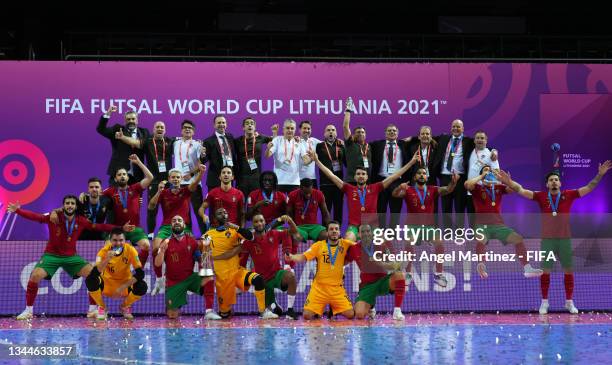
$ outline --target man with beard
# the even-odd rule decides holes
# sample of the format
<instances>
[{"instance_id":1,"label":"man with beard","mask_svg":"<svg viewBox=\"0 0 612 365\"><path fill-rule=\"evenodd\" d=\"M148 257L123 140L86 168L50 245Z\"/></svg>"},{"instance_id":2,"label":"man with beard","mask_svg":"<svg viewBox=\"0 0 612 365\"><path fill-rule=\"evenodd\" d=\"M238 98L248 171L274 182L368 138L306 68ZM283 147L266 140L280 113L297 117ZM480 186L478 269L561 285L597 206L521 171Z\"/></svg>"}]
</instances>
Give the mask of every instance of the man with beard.
<instances>
[{"instance_id":1,"label":"man with beard","mask_svg":"<svg viewBox=\"0 0 612 365\"><path fill-rule=\"evenodd\" d=\"M570 210L575 199L582 197L591 192L599 183L602 178L612 167L612 161L608 160L599 164L598 173L587 185L575 190L561 190L561 180L558 172L550 172L545 179L548 192L526 190L519 184L513 181L508 173L501 171L496 175L500 181L523 197L533 200L539 205L542 215L542 233L541 250L545 252L546 260L542 262L543 272L540 278L542 299L539 314L547 314L549 306L548 297L550 282L550 273L556 260L548 260L548 256L551 252L560 259L561 266L564 271L564 283L566 298L565 307L571 314L579 313L573 301L574 281L570 226L569 222Z\"/></svg>"},{"instance_id":2,"label":"man with beard","mask_svg":"<svg viewBox=\"0 0 612 365\"><path fill-rule=\"evenodd\" d=\"M378 219L377 214L378 199L382 191L390 186L394 181L398 179L405 173L417 162L418 157L416 153L409 162L382 181L367 186L368 177L367 170L357 166L355 173L356 186L344 182L320 162L316 154L312 152L311 157L318 165L321 172L329 177L334 183L347 196L347 204L349 211L348 215L349 217L348 221L349 225L345 234L345 238L352 241L356 240L358 236L358 228L362 223L375 224Z\"/></svg>"},{"instance_id":3,"label":"man with beard","mask_svg":"<svg viewBox=\"0 0 612 365\"><path fill-rule=\"evenodd\" d=\"M317 241L326 239L326 228L318 223L317 215L320 210L323 223L326 225L330 220L330 215L326 205L325 199L321 191L313 188L311 179L301 179L300 189L292 191L289 195L289 200L287 210L287 214L296 222L298 231L300 235L300 239L305 242L309 240ZM298 251L292 250L292 254ZM296 245L293 249L297 249Z\"/></svg>"},{"instance_id":4,"label":"man with beard","mask_svg":"<svg viewBox=\"0 0 612 365\"><path fill-rule=\"evenodd\" d=\"M228 221L228 212L223 208L219 208L214 211L217 226L206 233L204 239L209 240L212 251L212 258L214 263L215 283L219 307L219 315L223 318L229 318L232 310L232 305L236 303L236 288L247 292L250 286L254 286L254 294L256 298L259 311L262 319L270 319L279 318L265 304L265 291L266 287L264 277L255 272L251 272L240 265L239 255L242 250L241 240L254 241L254 235L250 230L240 227Z\"/></svg>"},{"instance_id":5,"label":"man with beard","mask_svg":"<svg viewBox=\"0 0 612 365\"><path fill-rule=\"evenodd\" d=\"M309 120L305 120L299 123L299 128L300 130L299 145L302 150L305 154L315 150L318 144L321 143L321 140L311 136L312 130L312 124ZM299 176L300 180L307 179L311 179L313 188L317 188L316 174L315 169L315 164L311 163L305 163L301 160L299 161L300 165Z\"/></svg>"},{"instance_id":6,"label":"man with beard","mask_svg":"<svg viewBox=\"0 0 612 365\"><path fill-rule=\"evenodd\" d=\"M251 219L255 214L259 213L263 215L266 222L266 224L271 223L274 219L283 215L286 213L287 205L287 194L277 190L277 178L273 171L266 171L261 174L260 179L259 189L252 191L247 200L247 219Z\"/></svg>"},{"instance_id":7,"label":"man with beard","mask_svg":"<svg viewBox=\"0 0 612 365\"><path fill-rule=\"evenodd\" d=\"M30 275L26 290L26 309L15 319L26 320L33 318L33 307L38 291L39 282L43 279L50 280L60 267L74 278L89 276L93 266L76 253L76 243L84 229L108 232L115 228L122 228L106 224L96 224L89 222L84 216L76 215L77 203L77 197L70 195L63 197L63 213L59 218L59 224L52 223L49 216L22 209L18 203L9 203L8 211L19 215L29 220L47 224L50 236L43 255ZM134 230L134 226L126 223L123 227L124 231Z\"/></svg>"},{"instance_id":8,"label":"man with beard","mask_svg":"<svg viewBox=\"0 0 612 365\"><path fill-rule=\"evenodd\" d=\"M234 145L237 156L237 182L236 186L238 190L242 191L245 197L249 196L251 192L257 189L259 185L261 169L262 165L261 160L262 145L267 145L273 138L277 136L279 124L272 125L272 137L261 135L256 131L256 123L253 117L247 117L242 122L244 135L234 140L235 146Z\"/></svg>"},{"instance_id":9,"label":"man with beard","mask_svg":"<svg viewBox=\"0 0 612 365\"><path fill-rule=\"evenodd\" d=\"M101 180L96 177L88 179L88 185L87 194L82 194L79 198L80 204L78 204L78 214L85 216L91 223L104 223L108 220L113 207L112 202L108 197L101 195L102 190L101 185ZM80 240L87 240L98 241L103 240L108 236L103 232L90 230L86 230L80 235ZM62 213L62 209L53 212L51 218L57 225L59 222L58 218L54 219L53 216L57 216Z\"/></svg>"},{"instance_id":10,"label":"man with beard","mask_svg":"<svg viewBox=\"0 0 612 365\"><path fill-rule=\"evenodd\" d=\"M327 226L327 241L317 241L306 251L302 254L285 254L285 261L302 262L313 259L317 259L317 271L303 308L303 316L305 320L310 320L322 315L326 305L330 306L332 314L340 314L348 319L353 318L355 314L350 300L343 286L344 268L348 249L356 243L340 238L340 223L336 221L330 221Z\"/></svg>"},{"instance_id":11,"label":"man with beard","mask_svg":"<svg viewBox=\"0 0 612 365\"><path fill-rule=\"evenodd\" d=\"M203 248L202 243L198 243L194 237L185 233L185 225L184 220L180 215L176 215L171 219L172 232L172 236L166 239L161 243L158 254L155 258L154 263L155 267L161 267L165 262L166 268L166 283L165 297L167 316L171 319L175 319L179 317L181 307L187 304L187 293L190 292L200 295L205 295L205 288L208 283L213 281L213 277L200 277L197 272L193 271L195 263L199 263ZM207 308L205 318L215 320L220 319L219 315L215 313L211 308Z\"/></svg>"},{"instance_id":12,"label":"man with beard","mask_svg":"<svg viewBox=\"0 0 612 365\"><path fill-rule=\"evenodd\" d=\"M234 170L239 157L236 154L233 136L226 131L227 125L227 121L224 115L216 115L213 120L214 128L215 131L213 135L204 140L201 158L202 163L209 163L208 173L206 183L209 192L215 188L220 186L221 182L219 179L222 167L228 166Z\"/></svg>"},{"instance_id":13,"label":"man with beard","mask_svg":"<svg viewBox=\"0 0 612 365\"><path fill-rule=\"evenodd\" d=\"M287 292L288 309L286 314L288 318L295 320L298 317L293 308L295 300L296 290L297 286L295 276L291 271L281 269L278 249L282 247L283 252L290 252L292 244L292 236L297 234L297 227L293 221L289 216L285 215L278 217L270 224L266 224L263 214L257 213L253 217L254 240L246 241L242 244L242 252L240 255L240 266L245 267L249 256L252 258L254 265L254 271L260 274L265 279L265 306L272 309L274 313L280 316L284 313L282 309L276 302L275 297L275 289L279 289ZM288 230L280 231L274 228L286 222L290 228Z\"/></svg>"},{"instance_id":14,"label":"man with beard","mask_svg":"<svg viewBox=\"0 0 612 365\"><path fill-rule=\"evenodd\" d=\"M135 154L129 157L132 164L137 165L144 173L145 177L139 182L128 185L128 173L124 168L120 168L115 174L115 180L116 186L112 186L103 191L103 195L111 199L113 203L113 208L114 224L121 225L132 223L137 227L134 230L126 233L126 237L133 245L137 245L140 249L139 256L140 262L144 266L148 258L150 244L145 233L140 226L140 201L142 192L146 190L154 178L151 173Z\"/></svg>"},{"instance_id":15,"label":"man with beard","mask_svg":"<svg viewBox=\"0 0 612 365\"><path fill-rule=\"evenodd\" d=\"M346 164L345 150L341 140L337 140L337 132L335 126L331 125L326 125L324 136L324 141L318 144L316 148L316 152L322 164L330 170L338 179L344 180L344 167ZM333 219L337 221L342 221L343 211L343 195L341 190L335 185L333 181L324 174L320 174L319 186L321 191L325 197L326 202L331 213L333 210Z\"/></svg>"},{"instance_id":16,"label":"man with beard","mask_svg":"<svg viewBox=\"0 0 612 365\"><path fill-rule=\"evenodd\" d=\"M417 169L415 176L413 178L415 185L413 186L403 183L394 189L393 196L397 198L404 198L408 212L406 224L410 232L416 232L420 229L423 234L417 237L409 236L409 242L408 251L412 252L414 245L419 245L423 242L429 242L434 245L435 253L439 255L443 255L445 251L444 244L441 235L441 230L436 228L434 209L435 203L439 196L450 194L455 188L460 176L454 175L447 186L440 187L433 185L427 185L428 177L426 168L422 167ZM434 280L436 284L443 288L447 286L448 282L443 272L443 263L436 261L435 267ZM408 262L407 272L411 273L412 265L412 261ZM435 232L440 232L437 236Z\"/></svg>"},{"instance_id":17,"label":"man with beard","mask_svg":"<svg viewBox=\"0 0 612 365\"><path fill-rule=\"evenodd\" d=\"M502 196L514 192L514 191L498 181L494 175L494 171L490 166L486 165L481 168L480 175L466 181L465 186L466 190L472 193L473 201L475 212L474 220L475 228L482 231L485 237L484 241L477 240L476 249L477 254L484 256L486 252L486 246L490 239L499 239L504 245L511 244L515 246L515 252L523 267L525 277L530 278L542 275L542 270L532 268L527 259L527 253L522 237L504 223L501 213ZM485 262L478 262L477 269L480 277L484 279L488 277Z\"/></svg>"},{"instance_id":18,"label":"man with beard","mask_svg":"<svg viewBox=\"0 0 612 365\"><path fill-rule=\"evenodd\" d=\"M126 170L131 183L142 180L144 174L139 169L135 169L129 157L130 155L135 154L143 161L144 155L143 150L139 150L119 141L116 137L118 132L128 136L142 141L147 139L150 135L149 131L145 128L138 127L138 116L136 112L132 110L124 113L125 125L114 124L112 127L106 127L111 117L112 113L118 111L116 106L110 105L106 112L100 119L96 129L98 133L110 140L112 151L111 158L107 170L109 177L109 184L113 185L115 182L113 173L122 168Z\"/></svg>"},{"instance_id":19,"label":"man with beard","mask_svg":"<svg viewBox=\"0 0 612 365\"><path fill-rule=\"evenodd\" d=\"M171 169L169 175L170 182L162 181L159 185L159 190L149 203L149 211L155 205L159 204L162 208L163 220L161 225L153 242L153 260L157 256L159 247L162 241L171 237L172 233L171 221L174 216L178 215L182 217L186 226L184 230L187 234L192 235L191 221L189 204L191 195L196 189L201 180L201 178L206 169L205 165L200 165L198 172L191 184L187 186L180 186L182 176L179 169ZM164 287L165 277L163 277L162 266L154 266L154 270L156 277L156 282L151 294L156 295ZM212 282L207 285L210 292L205 293L205 298L212 308L214 297Z\"/></svg>"},{"instance_id":20,"label":"man with beard","mask_svg":"<svg viewBox=\"0 0 612 365\"><path fill-rule=\"evenodd\" d=\"M266 157L273 157L274 161L274 172L278 179L278 190L288 194L299 187L300 179L300 169L303 164L307 165L312 162L305 153L301 146L295 139L295 131L296 125L295 121L291 119L287 119L284 123L283 128L283 136L275 137L272 142L268 143L266 151Z\"/></svg>"},{"instance_id":21,"label":"man with beard","mask_svg":"<svg viewBox=\"0 0 612 365\"><path fill-rule=\"evenodd\" d=\"M360 241L349 249L348 259L356 262L360 271L360 285L359 293L355 301L355 315L357 319L364 319L370 312L373 318L375 312L373 309L376 303L376 297L390 294L394 294L394 301L393 320L404 320L405 318L401 310L401 306L404 298L406 283L404 273L398 271L400 267L399 263L387 263L380 261L382 257L381 253L391 254L393 251L391 246L387 244L376 246L372 243L373 239L372 230L371 226L367 224L361 224L359 228ZM394 271L390 274L387 274L388 271Z\"/></svg>"},{"instance_id":22,"label":"man with beard","mask_svg":"<svg viewBox=\"0 0 612 365\"><path fill-rule=\"evenodd\" d=\"M121 132L117 132L117 139L125 143L134 148L143 149L146 159L146 163L149 170L153 174L154 178L148 190L148 202L157 193L160 182L168 179L168 172L172 167L174 144L176 139L165 136L166 128L163 121L157 121L154 125L154 130L153 135L144 140L135 139L125 135ZM158 213L157 205L152 209L147 209L147 231L149 235L149 239L153 239L155 229L157 213Z\"/></svg>"},{"instance_id":23,"label":"man with beard","mask_svg":"<svg viewBox=\"0 0 612 365\"><path fill-rule=\"evenodd\" d=\"M88 291L98 305L97 320L105 320L107 316L106 306L102 297L125 298L120 307L123 317L127 319L134 319L131 310L131 305L147 293L147 285L143 278L145 274L138 258L138 254L133 246L126 244L125 235L121 229L113 229L110 234L110 241L98 252L95 265L85 280ZM131 266L134 270L134 275L130 270Z\"/></svg>"},{"instance_id":24,"label":"man with beard","mask_svg":"<svg viewBox=\"0 0 612 365\"><path fill-rule=\"evenodd\" d=\"M199 209L198 213L205 223L210 220L205 214L205 210L209 207L209 212L213 213L218 209L222 207L226 209L229 215L229 222L243 226L245 222L244 201L244 196L240 190L233 188L231 184L234 177L232 167L226 166L221 169L219 179L222 185L209 191L204 202ZM216 220L216 216L212 214L212 227L216 227L220 224Z\"/></svg>"},{"instance_id":25,"label":"man with beard","mask_svg":"<svg viewBox=\"0 0 612 365\"><path fill-rule=\"evenodd\" d=\"M356 169L360 167L366 170L368 176L371 176L372 156L372 152L369 144L366 140L366 131L364 126L356 126L351 134L350 122L351 112L353 108L352 100L349 98L346 103L346 107L344 116L343 127L345 143L346 165L346 181L352 185L356 185L355 176Z\"/></svg>"}]
</instances>

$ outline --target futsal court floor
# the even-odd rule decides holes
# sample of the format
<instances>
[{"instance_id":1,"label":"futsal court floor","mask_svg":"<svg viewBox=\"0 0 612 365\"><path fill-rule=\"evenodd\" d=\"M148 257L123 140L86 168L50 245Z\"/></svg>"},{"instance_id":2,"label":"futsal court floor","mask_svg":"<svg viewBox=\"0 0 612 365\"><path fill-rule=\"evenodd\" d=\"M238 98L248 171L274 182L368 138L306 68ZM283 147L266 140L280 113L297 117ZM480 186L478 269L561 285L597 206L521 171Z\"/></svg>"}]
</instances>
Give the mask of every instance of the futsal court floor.
<instances>
[{"instance_id":1,"label":"futsal court floor","mask_svg":"<svg viewBox=\"0 0 612 365\"><path fill-rule=\"evenodd\" d=\"M163 317L136 317L132 322L116 317L103 321L74 317L39 317L27 322L19 322L11 318L0 318L0 345L4 347L0 361L6 363L37 364L41 363L74 364L100 363L159 364L413 364L609 364L612 358L612 316L608 313L586 313L578 315L555 313L542 316L537 314L474 314L408 314L403 322L394 321L387 315L378 315L375 320L322 319L313 321L261 320L254 316L238 316L226 321L206 321L198 316L184 316L177 320L168 320ZM9 344L76 344L78 357L68 358L34 358L18 360L9 356L7 350Z\"/></svg>"}]
</instances>

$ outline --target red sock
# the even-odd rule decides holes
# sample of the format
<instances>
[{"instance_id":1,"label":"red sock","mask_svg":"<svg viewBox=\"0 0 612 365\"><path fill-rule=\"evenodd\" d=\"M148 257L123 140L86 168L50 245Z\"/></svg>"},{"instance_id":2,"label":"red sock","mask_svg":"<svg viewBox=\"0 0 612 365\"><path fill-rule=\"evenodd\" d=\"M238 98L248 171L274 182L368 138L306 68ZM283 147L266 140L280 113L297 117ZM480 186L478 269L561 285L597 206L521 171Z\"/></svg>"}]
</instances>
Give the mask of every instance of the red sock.
<instances>
[{"instance_id":1,"label":"red sock","mask_svg":"<svg viewBox=\"0 0 612 365\"><path fill-rule=\"evenodd\" d=\"M90 305L97 305L97 304L93 298L90 294L88 294L89 304Z\"/></svg>"},{"instance_id":2,"label":"red sock","mask_svg":"<svg viewBox=\"0 0 612 365\"><path fill-rule=\"evenodd\" d=\"M524 242L521 241L521 242L515 245L515 252L523 267L524 266L528 264L526 246L525 248Z\"/></svg>"},{"instance_id":3,"label":"red sock","mask_svg":"<svg viewBox=\"0 0 612 365\"><path fill-rule=\"evenodd\" d=\"M159 266L156 266L153 262L154 272L156 277L158 278L162 277L163 273L162 272L163 265ZM153 260L154 262L156 257L157 257L159 250L154 250L153 253Z\"/></svg>"},{"instance_id":4,"label":"red sock","mask_svg":"<svg viewBox=\"0 0 612 365\"><path fill-rule=\"evenodd\" d=\"M395 307L401 307L404 298L405 292L405 279L401 278L403 279L395 280L394 287L394 303Z\"/></svg>"},{"instance_id":5,"label":"red sock","mask_svg":"<svg viewBox=\"0 0 612 365\"><path fill-rule=\"evenodd\" d=\"M435 248L435 253L438 254L444 254L445 250L443 245L436 245ZM437 262L436 261L435 267L436 273L442 273L443 271L443 263Z\"/></svg>"},{"instance_id":6,"label":"red sock","mask_svg":"<svg viewBox=\"0 0 612 365\"><path fill-rule=\"evenodd\" d=\"M204 288L205 309L212 309L214 305L214 281L212 280L205 284Z\"/></svg>"},{"instance_id":7,"label":"red sock","mask_svg":"<svg viewBox=\"0 0 612 365\"><path fill-rule=\"evenodd\" d=\"M573 296L574 282L574 277L572 273L568 274L566 273L564 276L564 283L566 296L566 300L571 300Z\"/></svg>"},{"instance_id":8,"label":"red sock","mask_svg":"<svg viewBox=\"0 0 612 365\"><path fill-rule=\"evenodd\" d=\"M550 285L550 273L543 273L540 278L541 291L542 295L542 299L548 299L548 293Z\"/></svg>"},{"instance_id":9,"label":"red sock","mask_svg":"<svg viewBox=\"0 0 612 365\"><path fill-rule=\"evenodd\" d=\"M140 249L138 255L140 261L143 269L148 259L149 253L149 251Z\"/></svg>"},{"instance_id":10,"label":"red sock","mask_svg":"<svg viewBox=\"0 0 612 365\"><path fill-rule=\"evenodd\" d=\"M38 292L38 283L36 283L32 281L28 281L26 293L26 306L33 306Z\"/></svg>"}]
</instances>

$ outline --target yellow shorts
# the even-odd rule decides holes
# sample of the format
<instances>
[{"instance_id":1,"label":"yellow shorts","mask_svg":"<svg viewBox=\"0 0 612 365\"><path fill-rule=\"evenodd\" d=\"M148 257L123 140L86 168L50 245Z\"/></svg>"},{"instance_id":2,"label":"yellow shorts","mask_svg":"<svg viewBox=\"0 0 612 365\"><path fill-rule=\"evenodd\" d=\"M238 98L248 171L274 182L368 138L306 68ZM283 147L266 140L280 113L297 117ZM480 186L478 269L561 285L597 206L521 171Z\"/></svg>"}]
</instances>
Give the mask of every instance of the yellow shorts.
<instances>
[{"instance_id":1,"label":"yellow shorts","mask_svg":"<svg viewBox=\"0 0 612 365\"><path fill-rule=\"evenodd\" d=\"M235 288L238 288L243 291L248 291L249 285L244 286L245 277L252 273L244 268L240 266L237 270L215 276L215 283L216 291L220 312L228 312L231 310L231 306L236 303L236 293ZM256 276L254 272L250 280Z\"/></svg>"},{"instance_id":2,"label":"yellow shorts","mask_svg":"<svg viewBox=\"0 0 612 365\"><path fill-rule=\"evenodd\" d=\"M112 297L115 293L116 290L124 283L130 279L122 280L120 281L102 277L103 282L104 284L104 288L101 294L107 297ZM128 288L125 288L121 294L124 297L128 295Z\"/></svg>"},{"instance_id":3,"label":"yellow shorts","mask_svg":"<svg viewBox=\"0 0 612 365\"><path fill-rule=\"evenodd\" d=\"M351 302L343 286L339 286L321 285L313 284L305 302L303 309L312 312L321 316L326 305L329 304L331 309L334 314L338 314L353 309Z\"/></svg>"}]
</instances>

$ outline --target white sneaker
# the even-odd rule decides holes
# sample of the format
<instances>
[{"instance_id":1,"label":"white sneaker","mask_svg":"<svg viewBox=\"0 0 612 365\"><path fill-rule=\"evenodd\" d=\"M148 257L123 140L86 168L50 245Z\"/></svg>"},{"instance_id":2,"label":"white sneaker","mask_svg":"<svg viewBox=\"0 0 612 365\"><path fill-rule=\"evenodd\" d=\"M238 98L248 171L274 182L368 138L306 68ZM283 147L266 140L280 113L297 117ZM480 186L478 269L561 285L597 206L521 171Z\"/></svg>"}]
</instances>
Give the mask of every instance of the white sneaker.
<instances>
[{"instance_id":1,"label":"white sneaker","mask_svg":"<svg viewBox=\"0 0 612 365\"><path fill-rule=\"evenodd\" d=\"M447 287L448 283L448 282L444 274L442 273L435 273L434 276L434 282L439 286L443 288Z\"/></svg>"},{"instance_id":2,"label":"white sneaker","mask_svg":"<svg viewBox=\"0 0 612 365\"><path fill-rule=\"evenodd\" d=\"M482 263L478 263L477 267L477 271L479 275L482 279L484 279L488 278L488 274L486 270L486 266L485 264L481 262Z\"/></svg>"},{"instance_id":3,"label":"white sneaker","mask_svg":"<svg viewBox=\"0 0 612 365\"><path fill-rule=\"evenodd\" d=\"M368 314L371 319L375 319L377 313L375 308L371 308L369 312L369 314Z\"/></svg>"},{"instance_id":4,"label":"white sneaker","mask_svg":"<svg viewBox=\"0 0 612 365\"><path fill-rule=\"evenodd\" d=\"M280 318L268 308L266 308L259 318L264 319L275 319Z\"/></svg>"},{"instance_id":5,"label":"white sneaker","mask_svg":"<svg viewBox=\"0 0 612 365\"><path fill-rule=\"evenodd\" d=\"M105 320L107 319L107 315L104 308L100 307L99 306L97 313L97 317L96 315L97 320Z\"/></svg>"},{"instance_id":6,"label":"white sneaker","mask_svg":"<svg viewBox=\"0 0 612 365\"><path fill-rule=\"evenodd\" d=\"M399 308L394 308L393 315L393 319L395 320L399 320L401 321L405 319L405 317L401 311L401 309Z\"/></svg>"},{"instance_id":7,"label":"white sneaker","mask_svg":"<svg viewBox=\"0 0 612 365\"><path fill-rule=\"evenodd\" d=\"M222 317L212 310L208 310L205 315L204 318L204 319L209 320L221 320L222 318Z\"/></svg>"},{"instance_id":8,"label":"white sneaker","mask_svg":"<svg viewBox=\"0 0 612 365\"><path fill-rule=\"evenodd\" d=\"M566 300L565 304L565 308L572 314L578 314L579 312L578 310L575 306L573 300Z\"/></svg>"},{"instance_id":9,"label":"white sneaker","mask_svg":"<svg viewBox=\"0 0 612 365\"><path fill-rule=\"evenodd\" d=\"M149 233L147 236L147 238L150 240L148 241L153 241L154 239L154 233Z\"/></svg>"},{"instance_id":10,"label":"white sneaker","mask_svg":"<svg viewBox=\"0 0 612 365\"><path fill-rule=\"evenodd\" d=\"M543 270L539 269L534 269L530 264L526 264L523 268L524 268L524 276L527 278L534 278L539 277L543 274Z\"/></svg>"},{"instance_id":11,"label":"white sneaker","mask_svg":"<svg viewBox=\"0 0 612 365\"><path fill-rule=\"evenodd\" d=\"M283 270L292 272L293 274L294 272L294 271L292 267L288 264L285 264L283 268Z\"/></svg>"},{"instance_id":12,"label":"white sneaker","mask_svg":"<svg viewBox=\"0 0 612 365\"><path fill-rule=\"evenodd\" d=\"M29 320L33 318L33 314L31 310L25 309L25 310L15 318L18 320Z\"/></svg>"},{"instance_id":13,"label":"white sneaker","mask_svg":"<svg viewBox=\"0 0 612 365\"><path fill-rule=\"evenodd\" d=\"M98 309L97 305L95 308L93 308L87 312L87 318L95 318L97 315Z\"/></svg>"},{"instance_id":14,"label":"white sneaker","mask_svg":"<svg viewBox=\"0 0 612 365\"><path fill-rule=\"evenodd\" d=\"M539 311L540 314L547 314L548 312L549 307L549 303L547 299L543 299L540 306Z\"/></svg>"},{"instance_id":15,"label":"white sneaker","mask_svg":"<svg viewBox=\"0 0 612 365\"><path fill-rule=\"evenodd\" d=\"M152 296L157 294L160 293L165 286L165 280L166 280L165 276L162 276L156 279L155 285L151 293Z\"/></svg>"}]
</instances>

